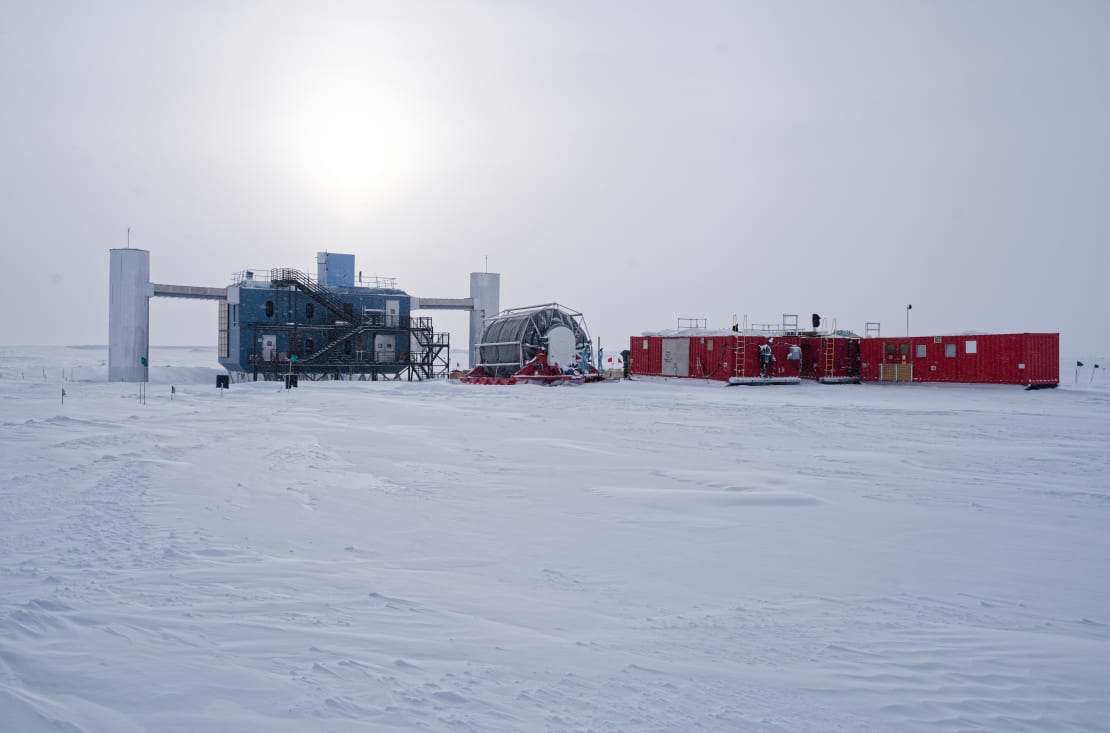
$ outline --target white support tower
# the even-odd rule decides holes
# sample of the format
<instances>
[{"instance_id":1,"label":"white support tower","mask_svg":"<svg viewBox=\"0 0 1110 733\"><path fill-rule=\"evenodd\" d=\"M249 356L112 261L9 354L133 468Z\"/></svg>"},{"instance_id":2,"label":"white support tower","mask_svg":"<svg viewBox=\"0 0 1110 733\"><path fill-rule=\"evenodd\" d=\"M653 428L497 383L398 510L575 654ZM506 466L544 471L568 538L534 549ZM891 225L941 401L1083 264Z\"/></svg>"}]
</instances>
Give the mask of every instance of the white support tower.
<instances>
[{"instance_id":1,"label":"white support tower","mask_svg":"<svg viewBox=\"0 0 1110 733\"><path fill-rule=\"evenodd\" d=\"M127 248L115 248L110 250L110 284L108 374L108 381L147 382L148 368L144 363L149 353L149 299L153 294L153 288L150 282L150 254L147 250Z\"/></svg>"},{"instance_id":2,"label":"white support tower","mask_svg":"<svg viewBox=\"0 0 1110 733\"><path fill-rule=\"evenodd\" d=\"M468 365L472 368L479 362L477 355L477 346L482 338L485 325L485 319L497 316L500 311L499 301L500 293L500 273L472 272L470 276L470 295L472 302L472 308L470 315Z\"/></svg>"}]
</instances>

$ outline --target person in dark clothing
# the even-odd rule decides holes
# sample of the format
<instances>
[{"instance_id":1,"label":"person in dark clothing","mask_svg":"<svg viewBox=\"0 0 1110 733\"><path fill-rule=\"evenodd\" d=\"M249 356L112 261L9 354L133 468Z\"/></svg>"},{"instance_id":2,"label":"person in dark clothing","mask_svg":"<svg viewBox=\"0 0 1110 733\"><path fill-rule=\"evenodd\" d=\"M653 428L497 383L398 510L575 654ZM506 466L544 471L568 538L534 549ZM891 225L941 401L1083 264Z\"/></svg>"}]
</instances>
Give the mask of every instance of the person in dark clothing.
<instances>
[{"instance_id":1,"label":"person in dark clothing","mask_svg":"<svg viewBox=\"0 0 1110 733\"><path fill-rule=\"evenodd\" d=\"M764 344L760 346L759 353L760 375L762 377L766 377L770 376L770 366L774 359L770 344Z\"/></svg>"}]
</instances>

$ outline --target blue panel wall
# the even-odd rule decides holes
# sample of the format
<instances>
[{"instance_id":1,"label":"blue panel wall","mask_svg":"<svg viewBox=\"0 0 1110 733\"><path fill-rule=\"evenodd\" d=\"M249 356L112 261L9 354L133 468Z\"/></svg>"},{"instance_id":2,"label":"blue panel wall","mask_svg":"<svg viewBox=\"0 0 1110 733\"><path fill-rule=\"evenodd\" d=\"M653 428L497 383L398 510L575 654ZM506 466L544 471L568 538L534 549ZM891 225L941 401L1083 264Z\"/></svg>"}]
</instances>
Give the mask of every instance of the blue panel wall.
<instances>
[{"instance_id":1,"label":"blue panel wall","mask_svg":"<svg viewBox=\"0 0 1110 733\"><path fill-rule=\"evenodd\" d=\"M351 287L355 285L355 255L349 254L325 253L326 260L325 267L325 277L320 279L322 285L329 287Z\"/></svg>"}]
</instances>

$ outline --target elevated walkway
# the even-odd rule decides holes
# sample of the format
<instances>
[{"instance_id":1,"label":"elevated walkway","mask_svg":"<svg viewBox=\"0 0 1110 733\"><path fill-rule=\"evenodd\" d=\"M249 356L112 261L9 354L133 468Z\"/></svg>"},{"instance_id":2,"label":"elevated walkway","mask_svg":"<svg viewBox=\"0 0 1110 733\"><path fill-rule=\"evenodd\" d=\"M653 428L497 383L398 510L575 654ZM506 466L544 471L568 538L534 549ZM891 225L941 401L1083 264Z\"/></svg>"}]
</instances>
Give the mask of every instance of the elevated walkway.
<instances>
[{"instance_id":1,"label":"elevated walkway","mask_svg":"<svg viewBox=\"0 0 1110 733\"><path fill-rule=\"evenodd\" d=\"M200 300L227 300L227 288L222 288L151 283L152 289L151 297L165 297Z\"/></svg>"},{"instance_id":2,"label":"elevated walkway","mask_svg":"<svg viewBox=\"0 0 1110 733\"><path fill-rule=\"evenodd\" d=\"M474 308L474 302L473 298L423 298L413 297L411 310L453 310L472 311Z\"/></svg>"}]
</instances>

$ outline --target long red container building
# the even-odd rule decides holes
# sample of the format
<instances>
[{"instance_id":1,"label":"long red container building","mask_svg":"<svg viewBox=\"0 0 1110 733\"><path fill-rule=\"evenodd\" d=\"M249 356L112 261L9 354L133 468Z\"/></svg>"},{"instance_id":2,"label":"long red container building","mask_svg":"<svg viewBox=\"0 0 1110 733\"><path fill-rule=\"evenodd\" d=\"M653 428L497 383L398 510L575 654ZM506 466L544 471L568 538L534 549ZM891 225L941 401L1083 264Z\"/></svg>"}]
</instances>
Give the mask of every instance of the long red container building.
<instances>
[{"instance_id":1,"label":"long red container building","mask_svg":"<svg viewBox=\"0 0 1110 733\"><path fill-rule=\"evenodd\" d=\"M1016 333L1012 334L976 334L920 337L866 338L860 340L860 377L862 381L885 381L1013 384L1033 387L1056 386L1059 382L1059 333Z\"/></svg>"},{"instance_id":2,"label":"long red container building","mask_svg":"<svg viewBox=\"0 0 1110 733\"><path fill-rule=\"evenodd\" d=\"M685 329L674 332L630 337L629 374L640 376L703 379L727 381L731 378L760 379L804 378L825 381L859 381L859 338L797 334L750 334L702 329ZM770 347L773 358L768 371L761 373L759 354L763 345Z\"/></svg>"},{"instance_id":3,"label":"long red container building","mask_svg":"<svg viewBox=\"0 0 1110 733\"><path fill-rule=\"evenodd\" d=\"M630 337L629 373L639 376L719 380L804 378L825 382L922 382L1011 384L1032 387L1053 387L1059 383L1059 333L974 334L931 336L862 338L804 333L757 334L701 329L685 329L678 331ZM775 358L768 373L760 372L759 352L762 345L769 345Z\"/></svg>"}]
</instances>

